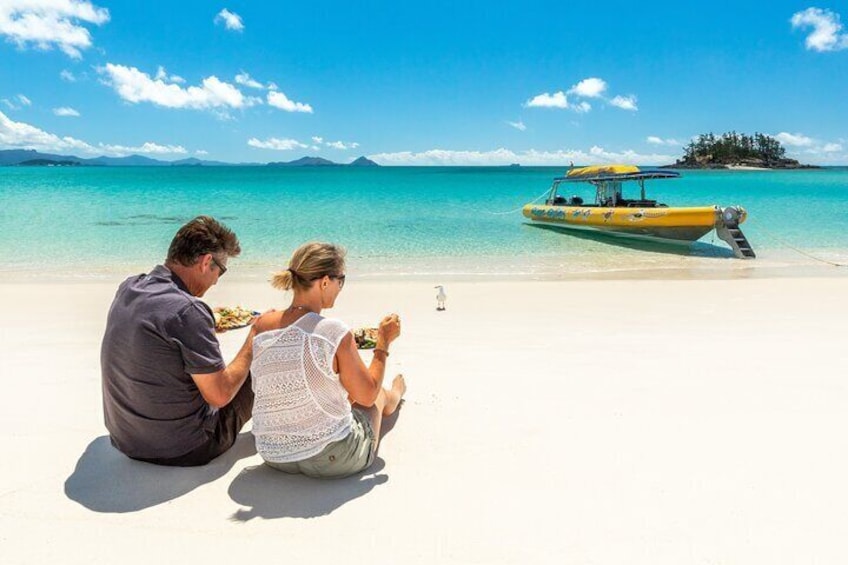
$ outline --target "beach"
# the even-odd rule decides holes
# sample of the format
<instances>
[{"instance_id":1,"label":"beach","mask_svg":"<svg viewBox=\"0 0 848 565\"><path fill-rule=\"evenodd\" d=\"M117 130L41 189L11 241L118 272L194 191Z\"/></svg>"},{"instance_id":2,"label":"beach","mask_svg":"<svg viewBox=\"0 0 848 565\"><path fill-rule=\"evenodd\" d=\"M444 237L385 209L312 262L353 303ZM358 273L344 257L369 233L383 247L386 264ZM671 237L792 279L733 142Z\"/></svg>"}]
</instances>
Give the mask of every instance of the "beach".
<instances>
[{"instance_id":1,"label":"beach","mask_svg":"<svg viewBox=\"0 0 848 565\"><path fill-rule=\"evenodd\" d=\"M128 460L110 446L102 417L98 350L109 304L120 279L0 281L5 303L1 350L9 392L2 418L4 459L0 495L0 541L4 563L141 563L174 561L176 553L210 563L281 559L393 563L844 563L848 558L844 538L848 504L848 457L844 333L848 304L845 269L834 268L823 275L788 277L644 278L548 281L395 279L386 281L350 280L334 309L326 312L355 326L372 324L388 311L401 314L404 333L392 348L388 376L402 371L410 387L405 402L382 442L375 466L361 476L334 482L287 476L262 466L247 425L234 449L204 468L163 468ZM211 306L241 304L259 310L286 306L285 296L262 281L233 278L214 287L205 298ZM231 359L247 334L244 328L219 335L225 357ZM446 312L435 311L435 284L444 283L449 297Z\"/></svg>"},{"instance_id":2,"label":"beach","mask_svg":"<svg viewBox=\"0 0 848 565\"><path fill-rule=\"evenodd\" d=\"M341 565L847 565L848 535L848 160L845 4L735 2L729 10L621 2L601 11L592 3L325 2L299 10L286 3L110 2L95 0L0 0L0 365L6 392L0 423L0 565L318 564ZM394 312L403 331L392 317L361 360L375 367L366 374L351 349L338 355L332 344L348 340L344 326L307 319L297 327L313 337L301 351L290 332L257 340L257 409L229 450L200 468L166 467L130 459L114 447L105 423L101 347L110 321L104 356L110 426L124 451L170 463L205 461L233 441L233 425L248 416L247 371L247 325L211 336L203 306L179 306L178 290L151 273L166 261L180 289L198 295L226 321L289 308L281 324L336 300L322 315L368 330ZM269 460L320 458L322 471L371 461L365 472L340 480L319 480L274 470L257 452L253 427ZM375 394L387 417L378 440L352 421L344 398L369 399ZM130 278L144 288L124 292L110 318L115 291ZM385 388L401 373L394 395L375 391L385 361Z\"/></svg>"}]
</instances>

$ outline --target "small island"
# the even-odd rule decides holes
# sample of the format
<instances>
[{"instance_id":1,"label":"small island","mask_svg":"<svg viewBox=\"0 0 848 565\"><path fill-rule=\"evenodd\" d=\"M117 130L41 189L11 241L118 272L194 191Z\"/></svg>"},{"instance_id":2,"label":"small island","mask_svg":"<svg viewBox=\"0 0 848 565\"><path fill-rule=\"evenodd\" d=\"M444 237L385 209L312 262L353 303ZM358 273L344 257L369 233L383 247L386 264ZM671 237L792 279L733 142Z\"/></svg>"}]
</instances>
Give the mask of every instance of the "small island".
<instances>
[{"instance_id":1,"label":"small island","mask_svg":"<svg viewBox=\"0 0 848 565\"><path fill-rule=\"evenodd\" d=\"M325 167L329 166L336 167L341 166L364 167L376 167L380 165L363 156L359 157L354 161L346 165L338 163L316 156L306 156L296 160L285 162L271 162L266 165L270 167Z\"/></svg>"},{"instance_id":2,"label":"small island","mask_svg":"<svg viewBox=\"0 0 848 565\"><path fill-rule=\"evenodd\" d=\"M712 133L701 135L686 146L684 156L667 168L686 169L796 169L819 168L815 166L800 164L797 160L785 158L785 149L778 140L758 132L752 136L732 131L717 137Z\"/></svg>"}]
</instances>

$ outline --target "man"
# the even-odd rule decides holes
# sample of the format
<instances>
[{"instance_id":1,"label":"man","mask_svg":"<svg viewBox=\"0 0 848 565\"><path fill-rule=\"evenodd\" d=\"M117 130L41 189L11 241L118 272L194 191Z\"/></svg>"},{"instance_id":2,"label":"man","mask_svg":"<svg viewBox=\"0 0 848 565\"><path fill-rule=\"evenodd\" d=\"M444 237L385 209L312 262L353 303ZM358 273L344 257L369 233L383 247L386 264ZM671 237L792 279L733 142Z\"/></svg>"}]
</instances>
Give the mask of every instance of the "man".
<instances>
[{"instance_id":1,"label":"man","mask_svg":"<svg viewBox=\"0 0 848 565\"><path fill-rule=\"evenodd\" d=\"M161 465L190 466L205 464L232 447L241 428L251 416L253 401L249 371L252 355L252 329L240 351L228 366L224 362L214 330L214 319L211 309L199 299L226 273L228 259L241 253L235 233L211 217L199 216L182 227L172 239L165 264L156 266L150 273L131 277L120 285L109 312L101 352L102 385L105 422L114 446L129 457Z\"/></svg>"}]
</instances>

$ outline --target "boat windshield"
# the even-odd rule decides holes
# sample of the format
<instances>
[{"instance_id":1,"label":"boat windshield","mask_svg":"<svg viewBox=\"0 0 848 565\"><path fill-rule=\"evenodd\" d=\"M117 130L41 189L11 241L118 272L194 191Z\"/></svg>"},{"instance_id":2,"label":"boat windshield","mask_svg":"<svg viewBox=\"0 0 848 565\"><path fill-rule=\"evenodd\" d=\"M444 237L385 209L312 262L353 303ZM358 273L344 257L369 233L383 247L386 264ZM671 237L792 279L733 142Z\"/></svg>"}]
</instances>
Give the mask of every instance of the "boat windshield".
<instances>
[{"instance_id":1,"label":"boat windshield","mask_svg":"<svg viewBox=\"0 0 848 565\"><path fill-rule=\"evenodd\" d=\"M677 178L681 175L676 172L659 170L641 171L634 167L635 171L619 172L609 172L596 167L588 174L587 168L571 170L567 176L554 179L547 203L553 205L591 206L606 207L626 206L631 207L650 207L657 206L656 200L647 200L645 188L645 179L668 178ZM595 188L594 204L584 204L582 198L578 196L559 196L560 184L577 182L590 184ZM638 196L631 188L633 184L637 184L639 188ZM626 196L623 188L627 183L628 188Z\"/></svg>"}]
</instances>

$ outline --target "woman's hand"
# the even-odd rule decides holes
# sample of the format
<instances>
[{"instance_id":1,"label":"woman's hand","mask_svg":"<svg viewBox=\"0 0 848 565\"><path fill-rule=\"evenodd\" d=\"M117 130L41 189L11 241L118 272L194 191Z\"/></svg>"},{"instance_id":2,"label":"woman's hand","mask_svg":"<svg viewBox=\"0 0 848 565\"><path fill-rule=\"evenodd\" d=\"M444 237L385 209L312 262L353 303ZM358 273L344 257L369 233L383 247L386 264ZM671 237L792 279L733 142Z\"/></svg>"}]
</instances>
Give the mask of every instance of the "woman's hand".
<instances>
[{"instance_id":1,"label":"woman's hand","mask_svg":"<svg viewBox=\"0 0 848 565\"><path fill-rule=\"evenodd\" d=\"M400 320L397 314L390 314L382 319L379 325L376 348L379 349L387 350L389 344L393 342L400 334L401 329L400 324Z\"/></svg>"}]
</instances>

